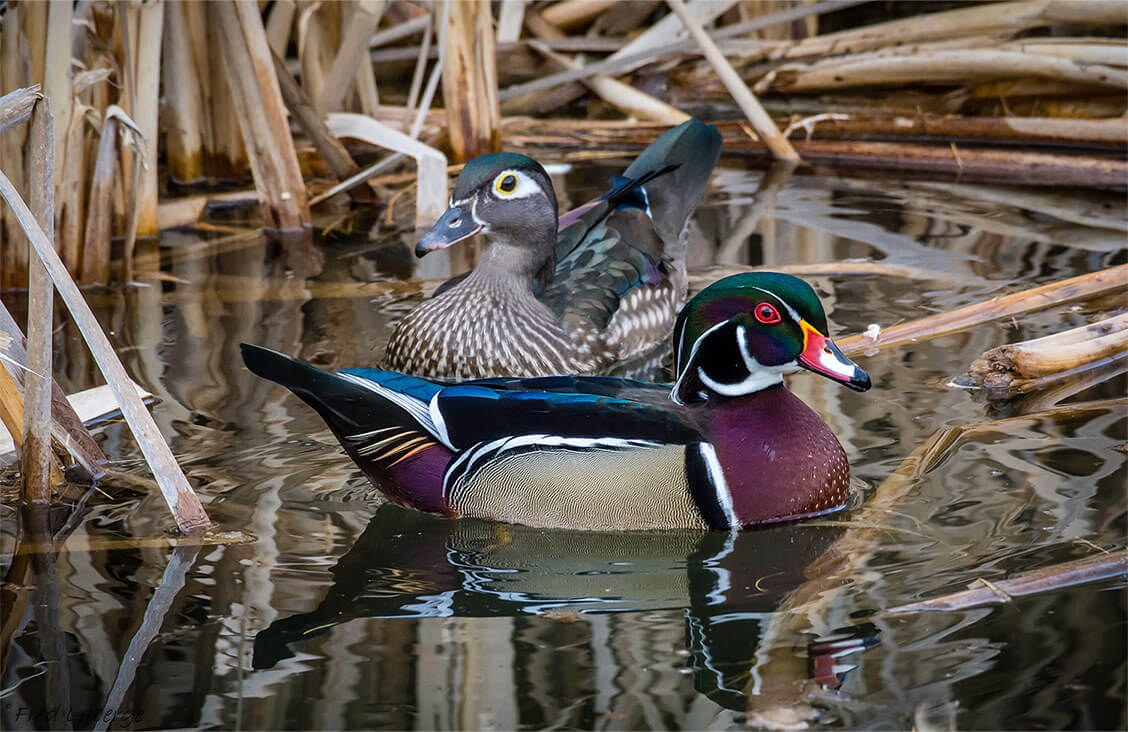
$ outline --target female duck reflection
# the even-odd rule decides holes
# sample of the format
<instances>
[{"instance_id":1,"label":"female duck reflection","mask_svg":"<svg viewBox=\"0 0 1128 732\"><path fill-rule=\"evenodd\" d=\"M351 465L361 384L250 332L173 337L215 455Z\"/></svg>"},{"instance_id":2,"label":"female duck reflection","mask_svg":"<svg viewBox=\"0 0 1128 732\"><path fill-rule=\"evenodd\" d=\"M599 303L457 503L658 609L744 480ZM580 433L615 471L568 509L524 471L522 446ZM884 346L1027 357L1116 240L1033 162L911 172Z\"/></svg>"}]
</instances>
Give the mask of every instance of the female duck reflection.
<instances>
[{"instance_id":1,"label":"female duck reflection","mask_svg":"<svg viewBox=\"0 0 1128 732\"><path fill-rule=\"evenodd\" d=\"M358 540L331 571L335 581L316 610L275 621L255 638L253 667L264 670L295 654L289 647L328 632L335 626L357 618L421 618L523 616L685 609L687 641L697 688L726 707L744 710L744 688L754 661L761 621L784 595L809 578L803 574L840 534L841 528L797 523L745 533L674 531L642 534L617 532L555 531L470 519L453 521L387 504L380 508ZM812 669L832 667L837 646L830 646L825 664L812 657ZM821 680L838 685L832 673ZM848 644L852 651L869 642Z\"/></svg>"}]
</instances>

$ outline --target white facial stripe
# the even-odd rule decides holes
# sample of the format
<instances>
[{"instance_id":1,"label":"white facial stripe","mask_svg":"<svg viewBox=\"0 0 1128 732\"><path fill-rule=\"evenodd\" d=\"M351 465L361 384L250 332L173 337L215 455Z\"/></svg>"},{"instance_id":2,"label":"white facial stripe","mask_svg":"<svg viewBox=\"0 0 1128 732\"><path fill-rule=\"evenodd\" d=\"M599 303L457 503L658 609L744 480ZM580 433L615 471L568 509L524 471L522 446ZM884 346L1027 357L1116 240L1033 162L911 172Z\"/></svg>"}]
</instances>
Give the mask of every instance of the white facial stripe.
<instances>
[{"instance_id":1,"label":"white facial stripe","mask_svg":"<svg viewBox=\"0 0 1128 732\"><path fill-rule=\"evenodd\" d=\"M781 304L787 311L795 323L798 324L802 319L795 309L788 303L771 292L762 288L752 287L752 289L765 293Z\"/></svg>"},{"instance_id":2,"label":"white facial stripe","mask_svg":"<svg viewBox=\"0 0 1128 732\"><path fill-rule=\"evenodd\" d=\"M841 360L833 353L824 348L819 352L819 364L825 369L830 372L848 379L853 378L857 371L856 365Z\"/></svg>"},{"instance_id":3,"label":"white facial stripe","mask_svg":"<svg viewBox=\"0 0 1128 732\"><path fill-rule=\"evenodd\" d=\"M697 339L693 345L685 368L675 382L671 391L671 400L678 404L682 404L677 395L681 385L682 381L689 372L689 366L693 361L701 344L708 335L727 324L727 320L710 328ZM688 317L682 327L682 338L679 338L678 343L680 347L688 319Z\"/></svg>"},{"instance_id":4,"label":"white facial stripe","mask_svg":"<svg viewBox=\"0 0 1128 732\"><path fill-rule=\"evenodd\" d=\"M527 198L542 192L540 185L524 172L514 169L502 170L491 182L491 191L495 197L504 200ZM512 191L506 192L499 187L499 183L510 175L514 176L518 182Z\"/></svg>"}]
</instances>

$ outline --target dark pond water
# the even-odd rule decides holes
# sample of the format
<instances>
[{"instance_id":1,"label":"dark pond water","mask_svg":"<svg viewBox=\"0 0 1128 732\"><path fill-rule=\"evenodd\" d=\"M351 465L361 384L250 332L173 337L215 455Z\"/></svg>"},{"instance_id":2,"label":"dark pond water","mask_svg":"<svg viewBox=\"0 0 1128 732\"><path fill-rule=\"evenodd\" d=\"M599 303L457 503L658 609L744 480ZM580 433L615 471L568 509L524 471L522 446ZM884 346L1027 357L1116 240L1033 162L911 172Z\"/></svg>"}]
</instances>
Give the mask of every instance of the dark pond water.
<instances>
[{"instance_id":1,"label":"dark pond water","mask_svg":"<svg viewBox=\"0 0 1128 732\"><path fill-rule=\"evenodd\" d=\"M4 651L0 712L3 729L93 727L100 717L116 728L196 727L245 729L656 728L719 729L801 721L832 728L1126 728L1126 584L1122 579L1056 591L999 606L939 614L888 616L880 610L958 590L980 577L990 580L1126 544L1125 358L1071 380L1003 402L951 384L984 349L1057 331L1126 305L1121 294L859 357L875 389L860 395L813 376L795 375L789 385L830 422L850 456L859 493L855 508L826 521L729 536L713 533L606 534L545 531L478 521L440 520L381 503L312 411L279 387L255 379L240 365L238 343L257 343L328 366L375 363L394 319L422 297L418 281L458 272L461 261L429 257L413 272L407 234L332 235L311 251L282 250L256 236L167 234L161 244L162 278L141 274L142 287L91 295L133 378L158 398L152 411L215 522L250 537L246 543L168 546L172 523L157 492L119 479L81 498L53 569L43 541L16 551L15 468L0 473L3 490ZM803 175L763 188L764 173L725 160L691 230L690 269L722 264L817 265L843 260L880 261L887 272L836 274L830 265L811 277L840 336L949 309L1007 292L1124 262L1128 214L1122 194ZM100 382L72 326L57 331L57 377L69 393ZM571 204L585 201L621 165L583 162L557 180ZM140 455L122 424L111 419L96 432L117 469L145 476ZM970 425L918 475L886 482L905 458L941 429Z\"/></svg>"}]
</instances>

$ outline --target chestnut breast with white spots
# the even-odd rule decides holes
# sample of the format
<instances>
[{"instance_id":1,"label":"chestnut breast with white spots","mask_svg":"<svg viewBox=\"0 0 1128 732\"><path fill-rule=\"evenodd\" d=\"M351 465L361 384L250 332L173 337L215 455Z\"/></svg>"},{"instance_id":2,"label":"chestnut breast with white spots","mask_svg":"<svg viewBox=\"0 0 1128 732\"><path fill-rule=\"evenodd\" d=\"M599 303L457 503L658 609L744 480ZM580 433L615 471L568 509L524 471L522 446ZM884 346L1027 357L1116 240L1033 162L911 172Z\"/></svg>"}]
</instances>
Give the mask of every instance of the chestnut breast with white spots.
<instances>
[{"instance_id":1,"label":"chestnut breast with white spots","mask_svg":"<svg viewBox=\"0 0 1128 732\"><path fill-rule=\"evenodd\" d=\"M836 437L820 416L780 384L744 397L729 399L703 408L711 412L708 419L710 438L721 464L736 515L744 526L818 515L841 508L850 497L850 475L847 457Z\"/></svg>"}]
</instances>

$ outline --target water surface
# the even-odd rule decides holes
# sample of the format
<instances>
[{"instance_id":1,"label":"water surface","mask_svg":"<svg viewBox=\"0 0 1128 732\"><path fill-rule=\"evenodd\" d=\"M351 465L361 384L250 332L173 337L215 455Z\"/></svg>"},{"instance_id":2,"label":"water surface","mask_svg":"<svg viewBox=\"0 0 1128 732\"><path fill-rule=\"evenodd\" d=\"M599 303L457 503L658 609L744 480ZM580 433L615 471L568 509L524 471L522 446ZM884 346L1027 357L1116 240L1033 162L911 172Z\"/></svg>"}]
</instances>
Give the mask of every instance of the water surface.
<instances>
[{"instance_id":1,"label":"water surface","mask_svg":"<svg viewBox=\"0 0 1128 732\"><path fill-rule=\"evenodd\" d=\"M825 728L1125 728L1125 581L1112 581L1053 592L1001 606L932 615L885 616L883 609L1125 544L1126 410L1123 401L1072 413L1061 406L1123 398L1125 358L1051 388L1003 400L950 385L984 349L1077 326L1124 305L1122 293L859 357L875 388L861 395L807 373L789 377L791 388L826 418L849 453L859 494L854 508L829 520L729 536L721 533L610 534L538 530L474 520L447 521L386 505L348 461L317 415L282 388L252 377L240 364L238 343L258 343L329 367L375 363L394 321L435 283L466 266L463 254L413 261L410 234L350 221L358 231L325 236L313 249L269 243L258 236L169 232L141 267L140 286L90 294L132 377L158 398L152 412L214 521L251 541L169 549L172 522L158 494L141 481L114 481L82 497L51 575L42 541L14 561L16 513L9 499L3 507L4 649L0 718L5 729L89 727L106 713L114 728L192 727L257 729L646 728L726 729L802 716ZM809 278L824 299L836 335L888 325L1125 261L1126 206L1123 195L813 175L778 180L726 158L691 229L690 262L698 286L722 265L828 265ZM832 549L874 496L887 497L889 475L940 429L973 425L886 505L880 526L842 557ZM57 329L57 378L69 393L101 382L73 327ZM582 163L558 179L565 205L587 201L623 162ZM140 454L121 422L109 420L96 433L116 469L146 476ZM788 593L837 568L847 578L797 613ZM834 274L838 260L879 261L882 272ZM0 478L10 500L19 478L11 467ZM150 642L129 644L147 626L155 632ZM4 297L18 318L24 303Z\"/></svg>"}]
</instances>

